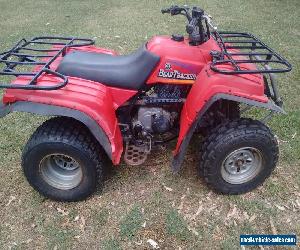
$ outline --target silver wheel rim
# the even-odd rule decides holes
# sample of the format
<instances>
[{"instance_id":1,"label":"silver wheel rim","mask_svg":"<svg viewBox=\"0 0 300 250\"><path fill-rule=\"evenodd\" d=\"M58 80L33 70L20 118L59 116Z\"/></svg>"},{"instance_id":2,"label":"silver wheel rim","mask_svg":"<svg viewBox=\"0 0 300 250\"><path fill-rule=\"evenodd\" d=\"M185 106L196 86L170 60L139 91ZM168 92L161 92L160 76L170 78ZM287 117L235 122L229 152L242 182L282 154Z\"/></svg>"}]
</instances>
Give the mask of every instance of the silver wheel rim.
<instances>
[{"instance_id":1,"label":"silver wheel rim","mask_svg":"<svg viewBox=\"0 0 300 250\"><path fill-rule=\"evenodd\" d=\"M260 171L262 167L262 153L258 149L250 147L243 147L232 152L228 155L226 157L222 164L221 173L223 179L227 182L231 184L242 184L248 182L257 176Z\"/></svg>"},{"instance_id":2,"label":"silver wheel rim","mask_svg":"<svg viewBox=\"0 0 300 250\"><path fill-rule=\"evenodd\" d=\"M66 155L60 154L51 154L44 157L40 163L40 170L43 180L50 185L58 189L65 190L73 189L79 185L82 179L82 170L80 164L75 160L71 157Z\"/></svg>"}]
</instances>

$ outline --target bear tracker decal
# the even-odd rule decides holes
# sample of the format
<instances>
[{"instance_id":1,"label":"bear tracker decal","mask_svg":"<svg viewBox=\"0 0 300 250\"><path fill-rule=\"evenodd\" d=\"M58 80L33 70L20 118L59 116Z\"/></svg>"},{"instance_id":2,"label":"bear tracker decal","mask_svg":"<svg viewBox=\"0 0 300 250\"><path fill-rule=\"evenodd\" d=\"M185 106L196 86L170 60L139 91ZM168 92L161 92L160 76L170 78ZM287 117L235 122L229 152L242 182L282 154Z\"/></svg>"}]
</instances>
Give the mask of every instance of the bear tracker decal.
<instances>
[{"instance_id":1,"label":"bear tracker decal","mask_svg":"<svg viewBox=\"0 0 300 250\"><path fill-rule=\"evenodd\" d=\"M164 69L160 69L159 72L158 76L164 78L174 79L185 80L196 80L196 75L194 74L188 74L182 73L176 70L172 71L165 71Z\"/></svg>"},{"instance_id":2,"label":"bear tracker decal","mask_svg":"<svg viewBox=\"0 0 300 250\"><path fill-rule=\"evenodd\" d=\"M165 65L165 69L159 69L158 76L158 77L166 79L166 80L162 82L172 82L182 84L180 83L188 84L192 84L195 82L196 78L196 74L188 73L184 73L179 70L177 70L173 69L171 64L170 63L166 63Z\"/></svg>"}]
</instances>

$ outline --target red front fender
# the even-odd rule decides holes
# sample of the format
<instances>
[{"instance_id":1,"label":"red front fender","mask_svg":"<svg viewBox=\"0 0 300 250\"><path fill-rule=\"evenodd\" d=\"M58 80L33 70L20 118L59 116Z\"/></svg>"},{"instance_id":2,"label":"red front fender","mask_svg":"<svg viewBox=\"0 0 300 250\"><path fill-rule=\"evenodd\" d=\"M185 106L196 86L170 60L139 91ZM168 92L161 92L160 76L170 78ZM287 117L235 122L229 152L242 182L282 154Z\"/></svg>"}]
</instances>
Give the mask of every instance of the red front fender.
<instances>
[{"instance_id":1,"label":"red front fender","mask_svg":"<svg viewBox=\"0 0 300 250\"><path fill-rule=\"evenodd\" d=\"M208 66L204 67L197 77L197 79L192 88L182 109L180 123L180 131L176 148L174 151L174 156L172 164L172 167L175 172L179 171L180 166L182 162L185 151L195 129L202 116L209 107L218 99L228 99L246 103L257 106L264 106L268 108L271 108L268 98L264 94L264 83L262 75L225 75L216 73L210 70L209 64Z\"/></svg>"}]
</instances>

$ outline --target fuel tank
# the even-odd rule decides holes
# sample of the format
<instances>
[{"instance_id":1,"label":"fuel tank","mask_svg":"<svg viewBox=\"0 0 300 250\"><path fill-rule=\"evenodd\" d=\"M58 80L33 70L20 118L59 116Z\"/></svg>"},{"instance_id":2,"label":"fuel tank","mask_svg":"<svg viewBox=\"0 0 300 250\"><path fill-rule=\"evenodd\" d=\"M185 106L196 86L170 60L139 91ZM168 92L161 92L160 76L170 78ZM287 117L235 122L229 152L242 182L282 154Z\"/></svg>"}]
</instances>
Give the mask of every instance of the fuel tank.
<instances>
[{"instance_id":1,"label":"fuel tank","mask_svg":"<svg viewBox=\"0 0 300 250\"><path fill-rule=\"evenodd\" d=\"M189 40L186 38L182 41L175 41L169 36L155 36L147 44L147 49L161 58L159 63L156 67L150 78L148 79L147 84L161 83L172 84L188 84L190 85L194 83L198 74L206 64L210 62L212 58L209 51L215 50L220 51L220 49L213 38L211 38L206 42L197 46L193 46L189 44Z\"/></svg>"}]
</instances>

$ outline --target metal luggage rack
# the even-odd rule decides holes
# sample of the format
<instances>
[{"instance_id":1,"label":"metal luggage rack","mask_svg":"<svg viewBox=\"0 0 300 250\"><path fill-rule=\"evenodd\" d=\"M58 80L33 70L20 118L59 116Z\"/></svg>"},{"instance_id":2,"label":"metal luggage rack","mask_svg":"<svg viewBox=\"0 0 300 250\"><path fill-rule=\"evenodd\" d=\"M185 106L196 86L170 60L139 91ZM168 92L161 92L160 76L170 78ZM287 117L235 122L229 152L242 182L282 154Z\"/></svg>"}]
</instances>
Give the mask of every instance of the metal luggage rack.
<instances>
[{"instance_id":1,"label":"metal luggage rack","mask_svg":"<svg viewBox=\"0 0 300 250\"><path fill-rule=\"evenodd\" d=\"M246 74L269 73L282 73L291 71L292 67L290 63L285 59L266 45L252 34L236 32L214 31L212 34L221 49L221 52L215 51L212 52L213 60L211 67L213 71L224 74ZM242 64L249 63L256 64L257 68L251 70L243 68ZM224 65L230 65L233 69L224 69Z\"/></svg>"},{"instance_id":2,"label":"metal luggage rack","mask_svg":"<svg viewBox=\"0 0 300 250\"><path fill-rule=\"evenodd\" d=\"M235 32L224 32L226 31L219 32L215 30L212 34L222 51L212 51L213 61L211 64L211 69L216 72L229 75L238 74L263 74L265 89L265 94L274 101L277 106L282 107L283 103L279 94L274 73L282 73L291 71L292 67L290 63L285 59L266 45L252 34ZM256 68L254 69L245 69L242 64L246 63L255 64ZM224 68L225 64L231 66L228 70Z\"/></svg>"},{"instance_id":3,"label":"metal luggage rack","mask_svg":"<svg viewBox=\"0 0 300 250\"><path fill-rule=\"evenodd\" d=\"M50 65L60 56L65 56L68 48L73 47L79 47L93 45L94 41L90 39L59 37L36 37L28 41L24 39L20 40L13 48L6 52L0 53L0 76L12 76L16 77L21 76L26 76L30 77L27 85L15 83L14 84L8 83L0 83L0 88L32 90L55 90L64 87L68 82L68 77L61 74L50 69ZM57 84L46 86L38 86L37 83L38 78L46 74L51 75L62 79ZM52 47L56 45L60 46L58 50ZM34 67L39 67L38 70L34 70Z\"/></svg>"}]
</instances>

